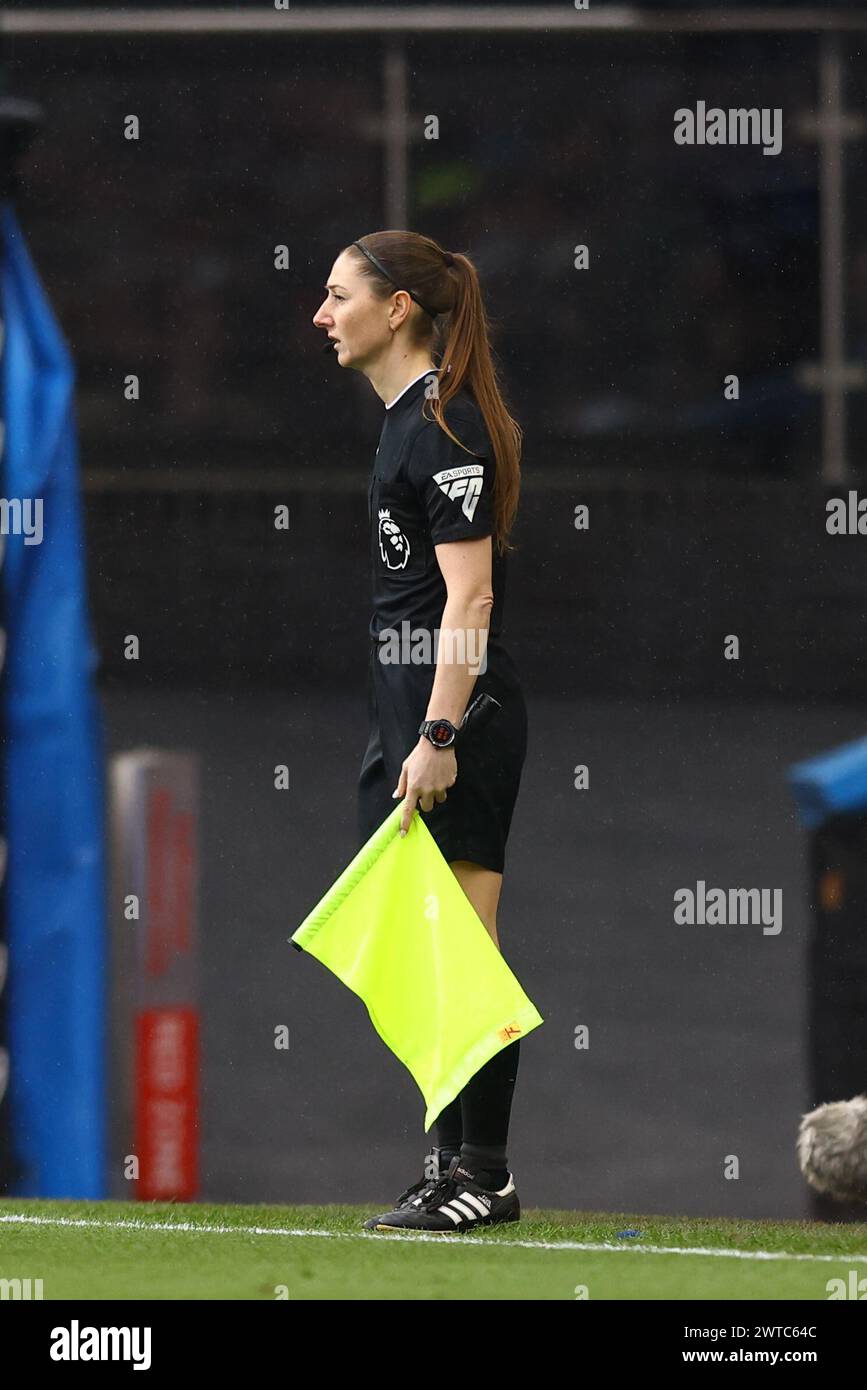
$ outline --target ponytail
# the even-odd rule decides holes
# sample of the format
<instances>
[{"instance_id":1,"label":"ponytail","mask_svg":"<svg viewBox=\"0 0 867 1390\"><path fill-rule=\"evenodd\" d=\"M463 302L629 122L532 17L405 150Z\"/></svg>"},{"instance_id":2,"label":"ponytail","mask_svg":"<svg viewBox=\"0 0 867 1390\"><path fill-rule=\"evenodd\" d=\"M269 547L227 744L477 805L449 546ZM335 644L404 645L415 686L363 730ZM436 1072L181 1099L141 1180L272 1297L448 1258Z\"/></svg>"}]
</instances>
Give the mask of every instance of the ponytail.
<instances>
[{"instance_id":1,"label":"ponytail","mask_svg":"<svg viewBox=\"0 0 867 1390\"><path fill-rule=\"evenodd\" d=\"M406 231L383 231L363 237L364 248L351 248L383 297L394 293L395 286L408 290L419 307L415 315L413 345L428 346L432 356L440 358L438 394L430 399L435 422L463 449L463 445L447 425L443 411L449 400L463 388L469 390L480 410L493 448L495 468L493 500L494 539L501 555L516 548L508 542L518 508L523 431L506 409L491 348L487 318L477 271L471 259L462 253L448 253L430 238ZM374 258L388 275L382 275L373 262Z\"/></svg>"}]
</instances>

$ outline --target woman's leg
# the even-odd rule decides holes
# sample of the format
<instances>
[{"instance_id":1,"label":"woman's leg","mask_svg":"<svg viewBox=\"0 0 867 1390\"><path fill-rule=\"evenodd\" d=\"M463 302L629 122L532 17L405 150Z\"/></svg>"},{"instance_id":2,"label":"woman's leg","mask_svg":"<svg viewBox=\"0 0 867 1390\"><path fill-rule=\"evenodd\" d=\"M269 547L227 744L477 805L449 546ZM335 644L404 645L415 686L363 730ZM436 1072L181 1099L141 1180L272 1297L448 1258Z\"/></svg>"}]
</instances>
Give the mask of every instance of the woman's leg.
<instances>
[{"instance_id":1,"label":"woman's leg","mask_svg":"<svg viewBox=\"0 0 867 1390\"><path fill-rule=\"evenodd\" d=\"M502 874L465 860L451 861L450 865L461 886L499 949L496 917L503 879Z\"/></svg>"},{"instance_id":2,"label":"woman's leg","mask_svg":"<svg viewBox=\"0 0 867 1390\"><path fill-rule=\"evenodd\" d=\"M468 861L450 861L450 866L475 909L498 947L496 915L502 882L502 875ZM460 1154L463 1135L462 1093L459 1093L450 1104L441 1111L435 1122L438 1145L443 1163L447 1165L451 1157Z\"/></svg>"},{"instance_id":3,"label":"woman's leg","mask_svg":"<svg viewBox=\"0 0 867 1390\"><path fill-rule=\"evenodd\" d=\"M483 1186L502 1188L508 1177L506 1146L512 1099L517 1074L520 1040L515 1041L488 1061L470 1080L457 1098L441 1113L436 1122L440 1148L450 1151L459 1149L465 1164L481 1176ZM496 918L502 882L501 874L468 861L452 861L450 866L499 950Z\"/></svg>"}]
</instances>

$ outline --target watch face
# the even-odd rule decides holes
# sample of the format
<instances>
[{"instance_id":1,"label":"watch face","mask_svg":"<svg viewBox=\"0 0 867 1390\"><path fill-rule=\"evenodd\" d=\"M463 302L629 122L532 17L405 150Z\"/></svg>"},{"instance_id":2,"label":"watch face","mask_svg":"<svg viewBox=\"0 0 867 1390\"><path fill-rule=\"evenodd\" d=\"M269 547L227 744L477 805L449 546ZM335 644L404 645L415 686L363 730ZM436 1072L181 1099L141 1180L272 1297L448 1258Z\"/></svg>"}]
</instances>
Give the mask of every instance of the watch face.
<instances>
[{"instance_id":1,"label":"watch face","mask_svg":"<svg viewBox=\"0 0 867 1390\"><path fill-rule=\"evenodd\" d=\"M453 731L451 726L447 721L439 720L432 723L430 727L429 734L431 741L439 745L447 746L451 743L453 736Z\"/></svg>"}]
</instances>

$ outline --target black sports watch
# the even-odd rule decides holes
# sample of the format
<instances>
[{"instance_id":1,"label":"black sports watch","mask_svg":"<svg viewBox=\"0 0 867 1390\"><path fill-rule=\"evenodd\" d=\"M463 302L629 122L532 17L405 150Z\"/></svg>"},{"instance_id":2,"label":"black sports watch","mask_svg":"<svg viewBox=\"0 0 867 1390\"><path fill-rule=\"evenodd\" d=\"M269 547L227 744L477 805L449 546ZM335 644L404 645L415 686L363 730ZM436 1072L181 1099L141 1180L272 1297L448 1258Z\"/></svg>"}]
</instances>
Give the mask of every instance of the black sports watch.
<instances>
[{"instance_id":1,"label":"black sports watch","mask_svg":"<svg viewBox=\"0 0 867 1390\"><path fill-rule=\"evenodd\" d=\"M427 738L435 748L442 749L449 747L454 744L457 732L457 727L444 717L440 719L424 720L419 727L418 734Z\"/></svg>"}]
</instances>

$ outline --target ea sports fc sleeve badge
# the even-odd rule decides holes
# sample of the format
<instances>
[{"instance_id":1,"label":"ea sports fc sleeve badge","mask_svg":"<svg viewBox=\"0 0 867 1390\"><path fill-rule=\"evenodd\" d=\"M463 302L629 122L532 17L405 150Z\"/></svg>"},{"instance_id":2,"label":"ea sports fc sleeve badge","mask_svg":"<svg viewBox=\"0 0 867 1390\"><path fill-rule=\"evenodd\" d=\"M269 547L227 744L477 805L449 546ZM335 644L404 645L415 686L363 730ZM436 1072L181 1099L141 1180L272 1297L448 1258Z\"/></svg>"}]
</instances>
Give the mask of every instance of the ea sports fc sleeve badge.
<instances>
[{"instance_id":1,"label":"ea sports fc sleeve badge","mask_svg":"<svg viewBox=\"0 0 867 1390\"><path fill-rule=\"evenodd\" d=\"M423 503L433 543L465 539L478 539L493 534L492 500L494 464L485 451L490 452L486 437L462 422L449 423L451 428L467 447L463 448L450 439L436 422L431 422L423 427L413 444L407 466L408 475ZM477 454L467 449L479 449Z\"/></svg>"},{"instance_id":2,"label":"ea sports fc sleeve badge","mask_svg":"<svg viewBox=\"0 0 867 1390\"><path fill-rule=\"evenodd\" d=\"M494 1055L544 1022L520 985L476 913L420 815L414 815L404 839L399 834L403 806L398 804L289 939L292 945L316 957L364 1002L376 1032L412 1075L426 1101L425 1133L471 1078Z\"/></svg>"}]
</instances>

